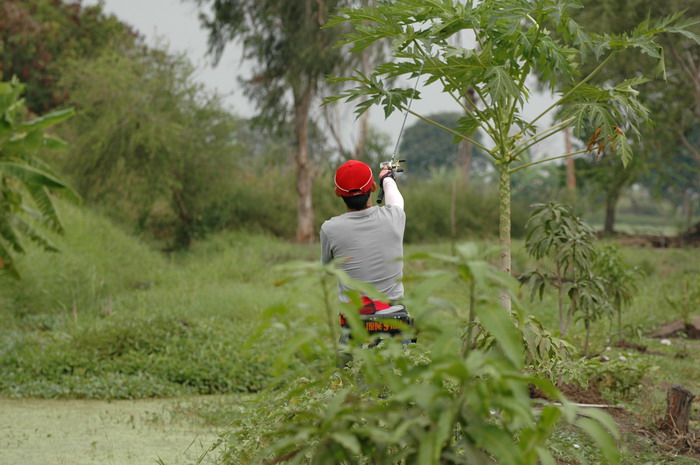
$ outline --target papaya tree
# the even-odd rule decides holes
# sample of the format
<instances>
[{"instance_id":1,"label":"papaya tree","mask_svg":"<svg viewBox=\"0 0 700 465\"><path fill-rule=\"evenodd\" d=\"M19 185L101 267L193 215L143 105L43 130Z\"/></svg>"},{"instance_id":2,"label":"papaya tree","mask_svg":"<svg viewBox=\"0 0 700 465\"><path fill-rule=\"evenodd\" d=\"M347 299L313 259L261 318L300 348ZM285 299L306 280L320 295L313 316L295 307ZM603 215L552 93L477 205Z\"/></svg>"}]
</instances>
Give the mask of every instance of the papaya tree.
<instances>
[{"instance_id":1,"label":"papaya tree","mask_svg":"<svg viewBox=\"0 0 700 465\"><path fill-rule=\"evenodd\" d=\"M43 235L39 228L48 229L59 233L63 232L63 226L54 203L52 193L59 191L73 194L72 190L40 156L45 150L61 148L65 145L63 141L44 133L46 129L72 116L74 112L70 109L58 110L29 120L25 119L27 112L24 101L21 97L25 87L14 77L10 82L0 82L0 271L18 279L20 277L13 256L24 251L24 239L29 240L50 251L57 251L49 239Z\"/></svg>"},{"instance_id":2,"label":"papaya tree","mask_svg":"<svg viewBox=\"0 0 700 465\"><path fill-rule=\"evenodd\" d=\"M664 73L664 51L657 39L661 33L680 33L700 44L700 38L688 29L698 21L681 18L681 14L645 21L629 32L620 34L588 33L570 17L570 10L581 5L572 0L502 0L457 2L453 0L399 0L365 8L343 9L329 22L329 26L351 25L352 29L339 44L357 53L379 40L390 40L393 45L392 60L377 66L372 73L333 78L333 82L350 83L355 86L327 100L357 100L356 113L362 114L375 104L383 107L386 117L395 111L406 112L450 132L459 141L467 141L486 153L499 174L499 225L501 246L500 269L511 272L511 174L530 166L593 151L598 156L617 156L627 165L633 157L629 137L640 137L639 127L650 119L648 109L640 103L636 87L647 81L643 73ZM457 129L451 129L409 108L411 97L420 98L420 90L390 86L392 78L414 78L423 75L427 84L437 83L454 100L455 108L466 112ZM593 85L593 78L629 49L633 49L655 60L656 69L628 70L630 78ZM524 157L532 146L568 128L588 144L584 148L534 161L525 161ZM544 85L556 94L554 102L532 119L527 119L524 110L536 86ZM465 106L464 99L472 88L478 104ZM596 64L590 72L581 75L582 65L592 61ZM501 304L510 309L510 297L502 291ZM469 136L477 129L486 139L481 142ZM542 122L549 116L554 116L552 125L543 127ZM452 38L458 35L465 37L458 46Z\"/></svg>"}]
</instances>

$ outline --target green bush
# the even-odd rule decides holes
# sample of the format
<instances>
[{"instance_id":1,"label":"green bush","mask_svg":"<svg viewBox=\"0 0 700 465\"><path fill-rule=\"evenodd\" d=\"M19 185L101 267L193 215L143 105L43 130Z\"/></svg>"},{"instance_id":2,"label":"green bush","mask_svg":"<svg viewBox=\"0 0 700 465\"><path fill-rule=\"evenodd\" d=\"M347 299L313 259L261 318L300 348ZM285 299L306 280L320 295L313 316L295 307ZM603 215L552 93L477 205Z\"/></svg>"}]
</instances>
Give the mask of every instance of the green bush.
<instances>
[{"instance_id":1,"label":"green bush","mask_svg":"<svg viewBox=\"0 0 700 465\"><path fill-rule=\"evenodd\" d=\"M59 248L59 253L48 253L36 247L27 248L27 253L17 262L23 273L22 281L0 280L0 307L16 315L41 314L61 314L69 316L88 314L94 315L109 310L110 302L123 293L128 293L141 286L151 285L159 279L158 273L165 268L167 261L160 253L117 228L109 221L80 207L64 203L59 208L67 226L65 235L52 238Z\"/></svg>"},{"instance_id":2,"label":"green bush","mask_svg":"<svg viewBox=\"0 0 700 465\"><path fill-rule=\"evenodd\" d=\"M407 217L405 237L406 242L423 242L449 239L453 236L451 219L453 182L437 176L420 182L411 182L401 186L401 191L404 198ZM498 237L498 200L495 186L458 183L456 187L455 218L455 231L457 239ZM527 206L515 204L513 208L512 225L513 235L517 237L522 234L527 217Z\"/></svg>"},{"instance_id":3,"label":"green bush","mask_svg":"<svg viewBox=\"0 0 700 465\"><path fill-rule=\"evenodd\" d=\"M0 383L0 391L12 396L68 397L75 398L127 398L257 391L267 384L269 377L270 357L267 350L260 347L242 348L253 325L237 324L224 320L199 321L165 317L143 318L119 317L107 319L96 324L76 327L72 330L49 333L38 332L22 337L10 335L0 351L0 365L4 375Z\"/></svg>"},{"instance_id":4,"label":"green bush","mask_svg":"<svg viewBox=\"0 0 700 465\"><path fill-rule=\"evenodd\" d=\"M290 166L267 170L262 174L242 173L235 182L231 182L203 212L204 231L239 230L270 234L283 238L293 238L296 230L296 197L294 171ZM405 237L407 243L443 240L452 238L451 213L451 181L445 181L443 176L437 176L419 181L399 181L401 192L405 200L405 208L408 216ZM498 237L498 201L494 186L458 183L456 195L456 238L471 238ZM328 218L346 212L345 204L334 193L332 172L323 170L315 180L313 188L313 199L316 229ZM518 204L516 199L513 210L512 229L514 236L522 235L528 215L528 206Z\"/></svg>"},{"instance_id":5,"label":"green bush","mask_svg":"<svg viewBox=\"0 0 700 465\"><path fill-rule=\"evenodd\" d=\"M591 359L587 360L584 366L586 376L592 384L598 387L604 395L614 401L633 399L642 387L642 381L650 372L656 369L648 359L642 356L629 353L622 353L615 355L611 355L609 360Z\"/></svg>"}]
</instances>

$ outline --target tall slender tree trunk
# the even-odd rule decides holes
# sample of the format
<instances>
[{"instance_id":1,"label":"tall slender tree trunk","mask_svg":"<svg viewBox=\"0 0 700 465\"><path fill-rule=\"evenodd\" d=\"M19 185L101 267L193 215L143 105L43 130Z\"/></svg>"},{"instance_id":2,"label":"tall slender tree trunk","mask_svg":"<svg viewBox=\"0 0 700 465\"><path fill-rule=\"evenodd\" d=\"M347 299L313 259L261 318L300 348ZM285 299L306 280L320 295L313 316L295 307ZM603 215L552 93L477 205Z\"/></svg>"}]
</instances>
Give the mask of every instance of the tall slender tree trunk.
<instances>
[{"instance_id":1,"label":"tall slender tree trunk","mask_svg":"<svg viewBox=\"0 0 700 465\"><path fill-rule=\"evenodd\" d=\"M576 183L575 166L573 157L567 157L567 168L566 172L567 176L566 186L568 191L573 194L576 190ZM571 128L567 127L564 132L565 140L565 147L566 153L572 153L573 151Z\"/></svg>"},{"instance_id":2,"label":"tall slender tree trunk","mask_svg":"<svg viewBox=\"0 0 700 465\"><path fill-rule=\"evenodd\" d=\"M175 187L171 187L172 201L176 211L179 221L176 228L175 239L175 246L178 248L183 248L185 249L190 247L192 240L194 225L194 220L188 210L184 200L182 190Z\"/></svg>"},{"instance_id":3,"label":"tall slender tree trunk","mask_svg":"<svg viewBox=\"0 0 700 465\"><path fill-rule=\"evenodd\" d=\"M511 274L511 182L510 178L509 167L507 163L502 163L498 165L499 173L499 236L501 249L501 271ZM499 297L499 301L502 306L508 310L512 309L510 296L506 290L501 290Z\"/></svg>"},{"instance_id":4,"label":"tall slender tree trunk","mask_svg":"<svg viewBox=\"0 0 700 465\"><path fill-rule=\"evenodd\" d=\"M685 189L683 193L683 212L685 215L685 227L684 231L689 231L692 226L693 212L692 192L691 189Z\"/></svg>"},{"instance_id":5,"label":"tall slender tree trunk","mask_svg":"<svg viewBox=\"0 0 700 465\"><path fill-rule=\"evenodd\" d=\"M606 210L604 228L603 232L608 235L614 234L614 226L615 222L616 208L620 195L621 191L621 187L617 187L617 186L608 191L606 198Z\"/></svg>"},{"instance_id":6,"label":"tall slender tree trunk","mask_svg":"<svg viewBox=\"0 0 700 465\"><path fill-rule=\"evenodd\" d=\"M313 96L313 83L308 83L301 93L295 96L295 127L297 147L295 156L296 172L297 207L297 221L296 242L305 243L313 241L315 236L313 227L314 217L312 198L312 191L314 175L314 170L309 158L308 147L308 133L310 104Z\"/></svg>"}]
</instances>

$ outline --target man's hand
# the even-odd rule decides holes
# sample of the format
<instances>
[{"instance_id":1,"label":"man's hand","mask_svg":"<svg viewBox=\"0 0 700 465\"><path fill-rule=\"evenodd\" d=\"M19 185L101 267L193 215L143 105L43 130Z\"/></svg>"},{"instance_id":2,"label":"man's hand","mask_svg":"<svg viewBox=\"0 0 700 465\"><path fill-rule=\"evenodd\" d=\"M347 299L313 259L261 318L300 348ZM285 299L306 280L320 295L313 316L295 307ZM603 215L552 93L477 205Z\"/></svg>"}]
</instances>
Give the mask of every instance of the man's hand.
<instances>
[{"instance_id":1,"label":"man's hand","mask_svg":"<svg viewBox=\"0 0 700 465\"><path fill-rule=\"evenodd\" d=\"M384 169L380 171L379 175L380 183L383 183L384 178L389 177L390 177L395 180L395 176L394 171L386 169Z\"/></svg>"}]
</instances>

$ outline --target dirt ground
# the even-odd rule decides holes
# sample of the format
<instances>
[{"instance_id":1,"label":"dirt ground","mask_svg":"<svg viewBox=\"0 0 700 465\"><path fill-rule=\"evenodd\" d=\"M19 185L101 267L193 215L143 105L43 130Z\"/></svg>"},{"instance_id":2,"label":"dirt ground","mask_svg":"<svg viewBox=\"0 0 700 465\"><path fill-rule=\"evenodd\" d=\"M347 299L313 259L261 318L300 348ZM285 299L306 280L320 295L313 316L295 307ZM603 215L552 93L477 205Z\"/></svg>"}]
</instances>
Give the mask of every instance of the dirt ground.
<instances>
[{"instance_id":1,"label":"dirt ground","mask_svg":"<svg viewBox=\"0 0 700 465\"><path fill-rule=\"evenodd\" d=\"M216 438L214 429L197 423L181 409L183 402L197 402L193 400L161 400L118 401L17 399L0 398L0 465L73 465L110 464L114 465L163 463L167 465L191 464L210 447ZM206 456L202 463L210 463L211 456Z\"/></svg>"}]
</instances>

